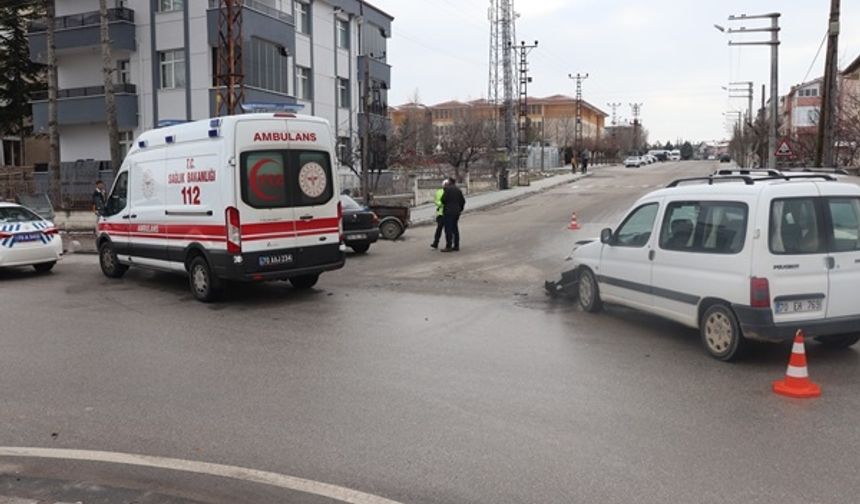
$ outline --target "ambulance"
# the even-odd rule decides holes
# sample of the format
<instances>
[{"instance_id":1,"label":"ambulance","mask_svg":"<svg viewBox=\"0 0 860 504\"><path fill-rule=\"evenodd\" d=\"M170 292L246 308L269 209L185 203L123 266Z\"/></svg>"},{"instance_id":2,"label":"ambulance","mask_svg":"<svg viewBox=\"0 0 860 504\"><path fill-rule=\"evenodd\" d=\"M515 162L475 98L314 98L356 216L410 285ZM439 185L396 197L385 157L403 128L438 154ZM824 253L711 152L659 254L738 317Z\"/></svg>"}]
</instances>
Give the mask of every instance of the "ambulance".
<instances>
[{"instance_id":1,"label":"ambulance","mask_svg":"<svg viewBox=\"0 0 860 504\"><path fill-rule=\"evenodd\" d=\"M130 266L187 274L192 294L205 303L219 298L225 281L249 281L289 280L296 289L309 289L315 285L321 273L343 267L345 260L335 162L335 142L329 123L323 119L286 112L237 115L180 124L144 132L135 142L121 166L97 226L97 243L102 273L111 278L121 278Z\"/></svg>"}]
</instances>

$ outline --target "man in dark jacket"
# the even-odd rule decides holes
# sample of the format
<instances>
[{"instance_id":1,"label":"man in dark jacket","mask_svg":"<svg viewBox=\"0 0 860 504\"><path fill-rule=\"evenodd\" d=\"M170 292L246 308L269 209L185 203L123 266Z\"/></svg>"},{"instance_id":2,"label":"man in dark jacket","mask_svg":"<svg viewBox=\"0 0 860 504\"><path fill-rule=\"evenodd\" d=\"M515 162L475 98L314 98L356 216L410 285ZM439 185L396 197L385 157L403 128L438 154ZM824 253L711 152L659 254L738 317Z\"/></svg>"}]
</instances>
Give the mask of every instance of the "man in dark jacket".
<instances>
[{"instance_id":1,"label":"man in dark jacket","mask_svg":"<svg viewBox=\"0 0 860 504\"><path fill-rule=\"evenodd\" d=\"M449 178L448 183L444 190L442 197L444 227L445 229L446 247L441 252L459 251L460 237L458 224L460 216L464 209L465 205L465 199L454 178Z\"/></svg>"},{"instance_id":2,"label":"man in dark jacket","mask_svg":"<svg viewBox=\"0 0 860 504\"><path fill-rule=\"evenodd\" d=\"M107 200L105 185L102 180L97 180L95 184L95 189L92 195L93 212L97 215L101 215L104 211L106 206Z\"/></svg>"}]
</instances>

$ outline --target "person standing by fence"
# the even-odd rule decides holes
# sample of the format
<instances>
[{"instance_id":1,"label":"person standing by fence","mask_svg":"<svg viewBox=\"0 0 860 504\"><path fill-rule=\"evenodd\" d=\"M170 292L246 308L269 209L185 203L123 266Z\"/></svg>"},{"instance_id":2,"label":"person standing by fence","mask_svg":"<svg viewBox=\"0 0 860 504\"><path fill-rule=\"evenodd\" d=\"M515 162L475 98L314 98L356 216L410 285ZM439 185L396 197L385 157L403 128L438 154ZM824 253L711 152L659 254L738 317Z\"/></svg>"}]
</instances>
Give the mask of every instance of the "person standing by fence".
<instances>
[{"instance_id":1,"label":"person standing by fence","mask_svg":"<svg viewBox=\"0 0 860 504\"><path fill-rule=\"evenodd\" d=\"M449 178L448 183L443 192L442 198L444 223L446 242L446 247L441 252L460 251L459 218L465 207L465 198L461 190L457 186L454 178Z\"/></svg>"},{"instance_id":2,"label":"person standing by fence","mask_svg":"<svg viewBox=\"0 0 860 504\"><path fill-rule=\"evenodd\" d=\"M449 182L446 178L442 183L442 187L438 188L435 194L436 216L436 228L433 241L431 247L435 249L437 248L444 228L444 206L442 201L445 189Z\"/></svg>"}]
</instances>

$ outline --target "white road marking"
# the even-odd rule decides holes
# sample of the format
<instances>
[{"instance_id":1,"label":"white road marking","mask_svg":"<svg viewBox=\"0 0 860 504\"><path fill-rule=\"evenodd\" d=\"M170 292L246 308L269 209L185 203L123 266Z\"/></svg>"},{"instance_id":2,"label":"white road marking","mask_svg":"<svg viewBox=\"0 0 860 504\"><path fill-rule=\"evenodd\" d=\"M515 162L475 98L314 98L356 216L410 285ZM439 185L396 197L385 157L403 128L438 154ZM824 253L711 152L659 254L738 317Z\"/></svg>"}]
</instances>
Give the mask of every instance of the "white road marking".
<instances>
[{"instance_id":1,"label":"white road marking","mask_svg":"<svg viewBox=\"0 0 860 504\"><path fill-rule=\"evenodd\" d=\"M351 504L401 504L396 501L331 484L270 472L228 465L136 454L100 451L27 447L0 447L0 457L21 457L84 461L120 464L195 473L247 481L320 496Z\"/></svg>"}]
</instances>

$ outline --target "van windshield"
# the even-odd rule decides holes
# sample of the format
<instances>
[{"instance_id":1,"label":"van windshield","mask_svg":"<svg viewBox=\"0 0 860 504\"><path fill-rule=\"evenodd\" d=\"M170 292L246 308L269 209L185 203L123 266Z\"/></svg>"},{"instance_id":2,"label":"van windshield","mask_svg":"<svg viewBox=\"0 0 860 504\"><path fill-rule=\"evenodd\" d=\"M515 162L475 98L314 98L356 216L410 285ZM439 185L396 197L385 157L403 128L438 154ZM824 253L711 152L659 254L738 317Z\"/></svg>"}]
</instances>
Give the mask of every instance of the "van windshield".
<instances>
[{"instance_id":1,"label":"van windshield","mask_svg":"<svg viewBox=\"0 0 860 504\"><path fill-rule=\"evenodd\" d=\"M309 206L324 204L333 198L333 179L329 154L324 151L300 150L265 150L244 152L241 156L241 188L243 201L250 206L256 208L275 208Z\"/></svg>"}]
</instances>

